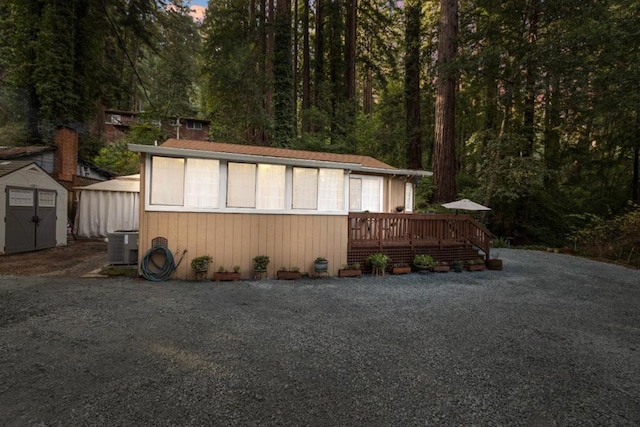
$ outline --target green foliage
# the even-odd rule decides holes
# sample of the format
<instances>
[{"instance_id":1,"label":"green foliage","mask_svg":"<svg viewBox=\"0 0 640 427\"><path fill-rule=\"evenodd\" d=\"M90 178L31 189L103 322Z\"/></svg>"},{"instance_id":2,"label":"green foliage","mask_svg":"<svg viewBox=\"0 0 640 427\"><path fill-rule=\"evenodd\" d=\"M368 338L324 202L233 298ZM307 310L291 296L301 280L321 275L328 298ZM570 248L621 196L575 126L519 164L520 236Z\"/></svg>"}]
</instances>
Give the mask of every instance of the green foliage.
<instances>
[{"instance_id":1,"label":"green foliage","mask_svg":"<svg viewBox=\"0 0 640 427\"><path fill-rule=\"evenodd\" d=\"M190 264L192 269L199 271L203 270L207 268L209 264L213 262L213 258L211 256L207 255L201 255L203 256L199 256L192 259Z\"/></svg>"},{"instance_id":2,"label":"green foliage","mask_svg":"<svg viewBox=\"0 0 640 427\"><path fill-rule=\"evenodd\" d=\"M270 260L269 256L264 255L260 255L253 258L254 268L256 270L262 271L266 270L270 262Z\"/></svg>"},{"instance_id":3,"label":"green foliage","mask_svg":"<svg viewBox=\"0 0 640 427\"><path fill-rule=\"evenodd\" d=\"M583 224L571 233L570 237L578 253L597 258L607 259L640 267L640 206L633 206L629 211L608 220L594 214L585 214L574 217Z\"/></svg>"},{"instance_id":4,"label":"green foliage","mask_svg":"<svg viewBox=\"0 0 640 427\"><path fill-rule=\"evenodd\" d=\"M507 238L503 237L496 237L496 238L492 240L491 244L492 248L505 248L509 246L509 241Z\"/></svg>"},{"instance_id":5,"label":"green foliage","mask_svg":"<svg viewBox=\"0 0 640 427\"><path fill-rule=\"evenodd\" d=\"M367 263L371 265L374 268L381 269L385 269L389 261L389 257L387 255L380 253L375 253L377 254L372 254L367 257Z\"/></svg>"},{"instance_id":6,"label":"green foliage","mask_svg":"<svg viewBox=\"0 0 640 427\"><path fill-rule=\"evenodd\" d=\"M435 267L437 263L436 262L430 255L424 254L418 254L414 256L413 263L416 266L422 268L431 268Z\"/></svg>"}]
</instances>

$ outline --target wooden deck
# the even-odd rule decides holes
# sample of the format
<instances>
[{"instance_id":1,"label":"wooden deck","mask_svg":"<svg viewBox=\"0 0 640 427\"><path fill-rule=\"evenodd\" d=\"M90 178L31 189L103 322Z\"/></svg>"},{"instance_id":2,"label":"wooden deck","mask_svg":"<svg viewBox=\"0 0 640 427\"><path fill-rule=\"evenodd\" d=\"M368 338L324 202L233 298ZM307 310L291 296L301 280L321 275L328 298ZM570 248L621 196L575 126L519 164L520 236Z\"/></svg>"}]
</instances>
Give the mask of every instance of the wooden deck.
<instances>
[{"instance_id":1,"label":"wooden deck","mask_svg":"<svg viewBox=\"0 0 640 427\"><path fill-rule=\"evenodd\" d=\"M441 261L468 260L479 256L488 259L490 254L490 241L492 234L476 220L469 215L417 214L371 213L350 213L348 224L348 262L362 262L370 253L381 252L390 256L393 263L409 263L416 253L426 253ZM479 255L478 250L484 252Z\"/></svg>"}]
</instances>

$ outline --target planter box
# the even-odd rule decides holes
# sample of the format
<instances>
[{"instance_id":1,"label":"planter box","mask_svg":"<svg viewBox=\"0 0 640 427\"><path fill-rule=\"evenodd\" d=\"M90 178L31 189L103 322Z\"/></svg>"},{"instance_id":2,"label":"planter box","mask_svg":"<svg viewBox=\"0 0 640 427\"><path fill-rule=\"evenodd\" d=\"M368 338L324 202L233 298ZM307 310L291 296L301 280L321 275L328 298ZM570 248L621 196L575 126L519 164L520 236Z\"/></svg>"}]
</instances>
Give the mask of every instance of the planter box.
<instances>
[{"instance_id":1,"label":"planter box","mask_svg":"<svg viewBox=\"0 0 640 427\"><path fill-rule=\"evenodd\" d=\"M293 271L278 271L277 274L277 279L282 280L298 280L302 278L302 273L298 271L299 272Z\"/></svg>"},{"instance_id":2,"label":"planter box","mask_svg":"<svg viewBox=\"0 0 640 427\"><path fill-rule=\"evenodd\" d=\"M490 259L486 262L488 270L502 270L502 260L500 259Z\"/></svg>"},{"instance_id":3,"label":"planter box","mask_svg":"<svg viewBox=\"0 0 640 427\"><path fill-rule=\"evenodd\" d=\"M467 266L467 270L470 271L484 271L486 267L485 266L484 264L471 264Z\"/></svg>"},{"instance_id":4,"label":"planter box","mask_svg":"<svg viewBox=\"0 0 640 427\"><path fill-rule=\"evenodd\" d=\"M411 267L409 266L403 266L399 267L392 267L392 274L396 275L405 274L411 273Z\"/></svg>"},{"instance_id":5,"label":"planter box","mask_svg":"<svg viewBox=\"0 0 640 427\"><path fill-rule=\"evenodd\" d=\"M436 272L445 273L450 271L450 266L446 265L438 265L434 267L433 268L433 272Z\"/></svg>"},{"instance_id":6,"label":"planter box","mask_svg":"<svg viewBox=\"0 0 640 427\"><path fill-rule=\"evenodd\" d=\"M338 276L341 277L361 277L363 272L359 269L339 269L338 272Z\"/></svg>"},{"instance_id":7,"label":"planter box","mask_svg":"<svg viewBox=\"0 0 640 427\"><path fill-rule=\"evenodd\" d=\"M214 272L213 275L213 281L236 281L240 280L240 273L230 272Z\"/></svg>"}]
</instances>

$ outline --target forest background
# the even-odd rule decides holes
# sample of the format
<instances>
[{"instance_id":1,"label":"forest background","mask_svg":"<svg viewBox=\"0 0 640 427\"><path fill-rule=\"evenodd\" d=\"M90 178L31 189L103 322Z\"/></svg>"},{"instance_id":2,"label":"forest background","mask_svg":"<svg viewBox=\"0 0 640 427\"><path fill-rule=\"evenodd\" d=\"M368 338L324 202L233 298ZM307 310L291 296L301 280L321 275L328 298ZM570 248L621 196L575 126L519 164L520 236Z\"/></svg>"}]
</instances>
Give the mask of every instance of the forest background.
<instances>
[{"instance_id":1,"label":"forest background","mask_svg":"<svg viewBox=\"0 0 640 427\"><path fill-rule=\"evenodd\" d=\"M639 158L640 132L640 3L635 0L403 0L209 0L204 19L194 19L188 0L1 0L0 5L0 145L48 144L55 126L63 124L79 130L81 155L118 173L136 172L137 158L125 149L128 142L151 144L167 137L153 124L168 117L196 117L211 120L210 140L370 155L398 167L433 170L436 176L419 182L418 209L424 211L437 210L438 203L465 196L493 208L485 219L491 231L519 243L571 248L591 255L640 264ZM108 144L99 137L105 108L143 112L142 119L123 140Z\"/></svg>"}]
</instances>

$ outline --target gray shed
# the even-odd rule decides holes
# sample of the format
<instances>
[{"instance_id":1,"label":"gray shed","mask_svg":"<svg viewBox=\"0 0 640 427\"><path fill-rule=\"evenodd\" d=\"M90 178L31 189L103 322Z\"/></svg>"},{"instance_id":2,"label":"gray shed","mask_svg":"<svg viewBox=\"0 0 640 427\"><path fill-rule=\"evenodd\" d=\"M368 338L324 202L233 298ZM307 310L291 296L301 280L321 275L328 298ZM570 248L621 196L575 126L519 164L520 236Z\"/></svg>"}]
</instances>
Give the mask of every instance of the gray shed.
<instances>
[{"instance_id":1,"label":"gray shed","mask_svg":"<svg viewBox=\"0 0 640 427\"><path fill-rule=\"evenodd\" d=\"M36 163L27 161L0 161L0 214L4 218L4 222L0 229L0 254L7 254L31 251L67 245L67 203L68 193L66 189L49 175Z\"/></svg>"}]
</instances>

